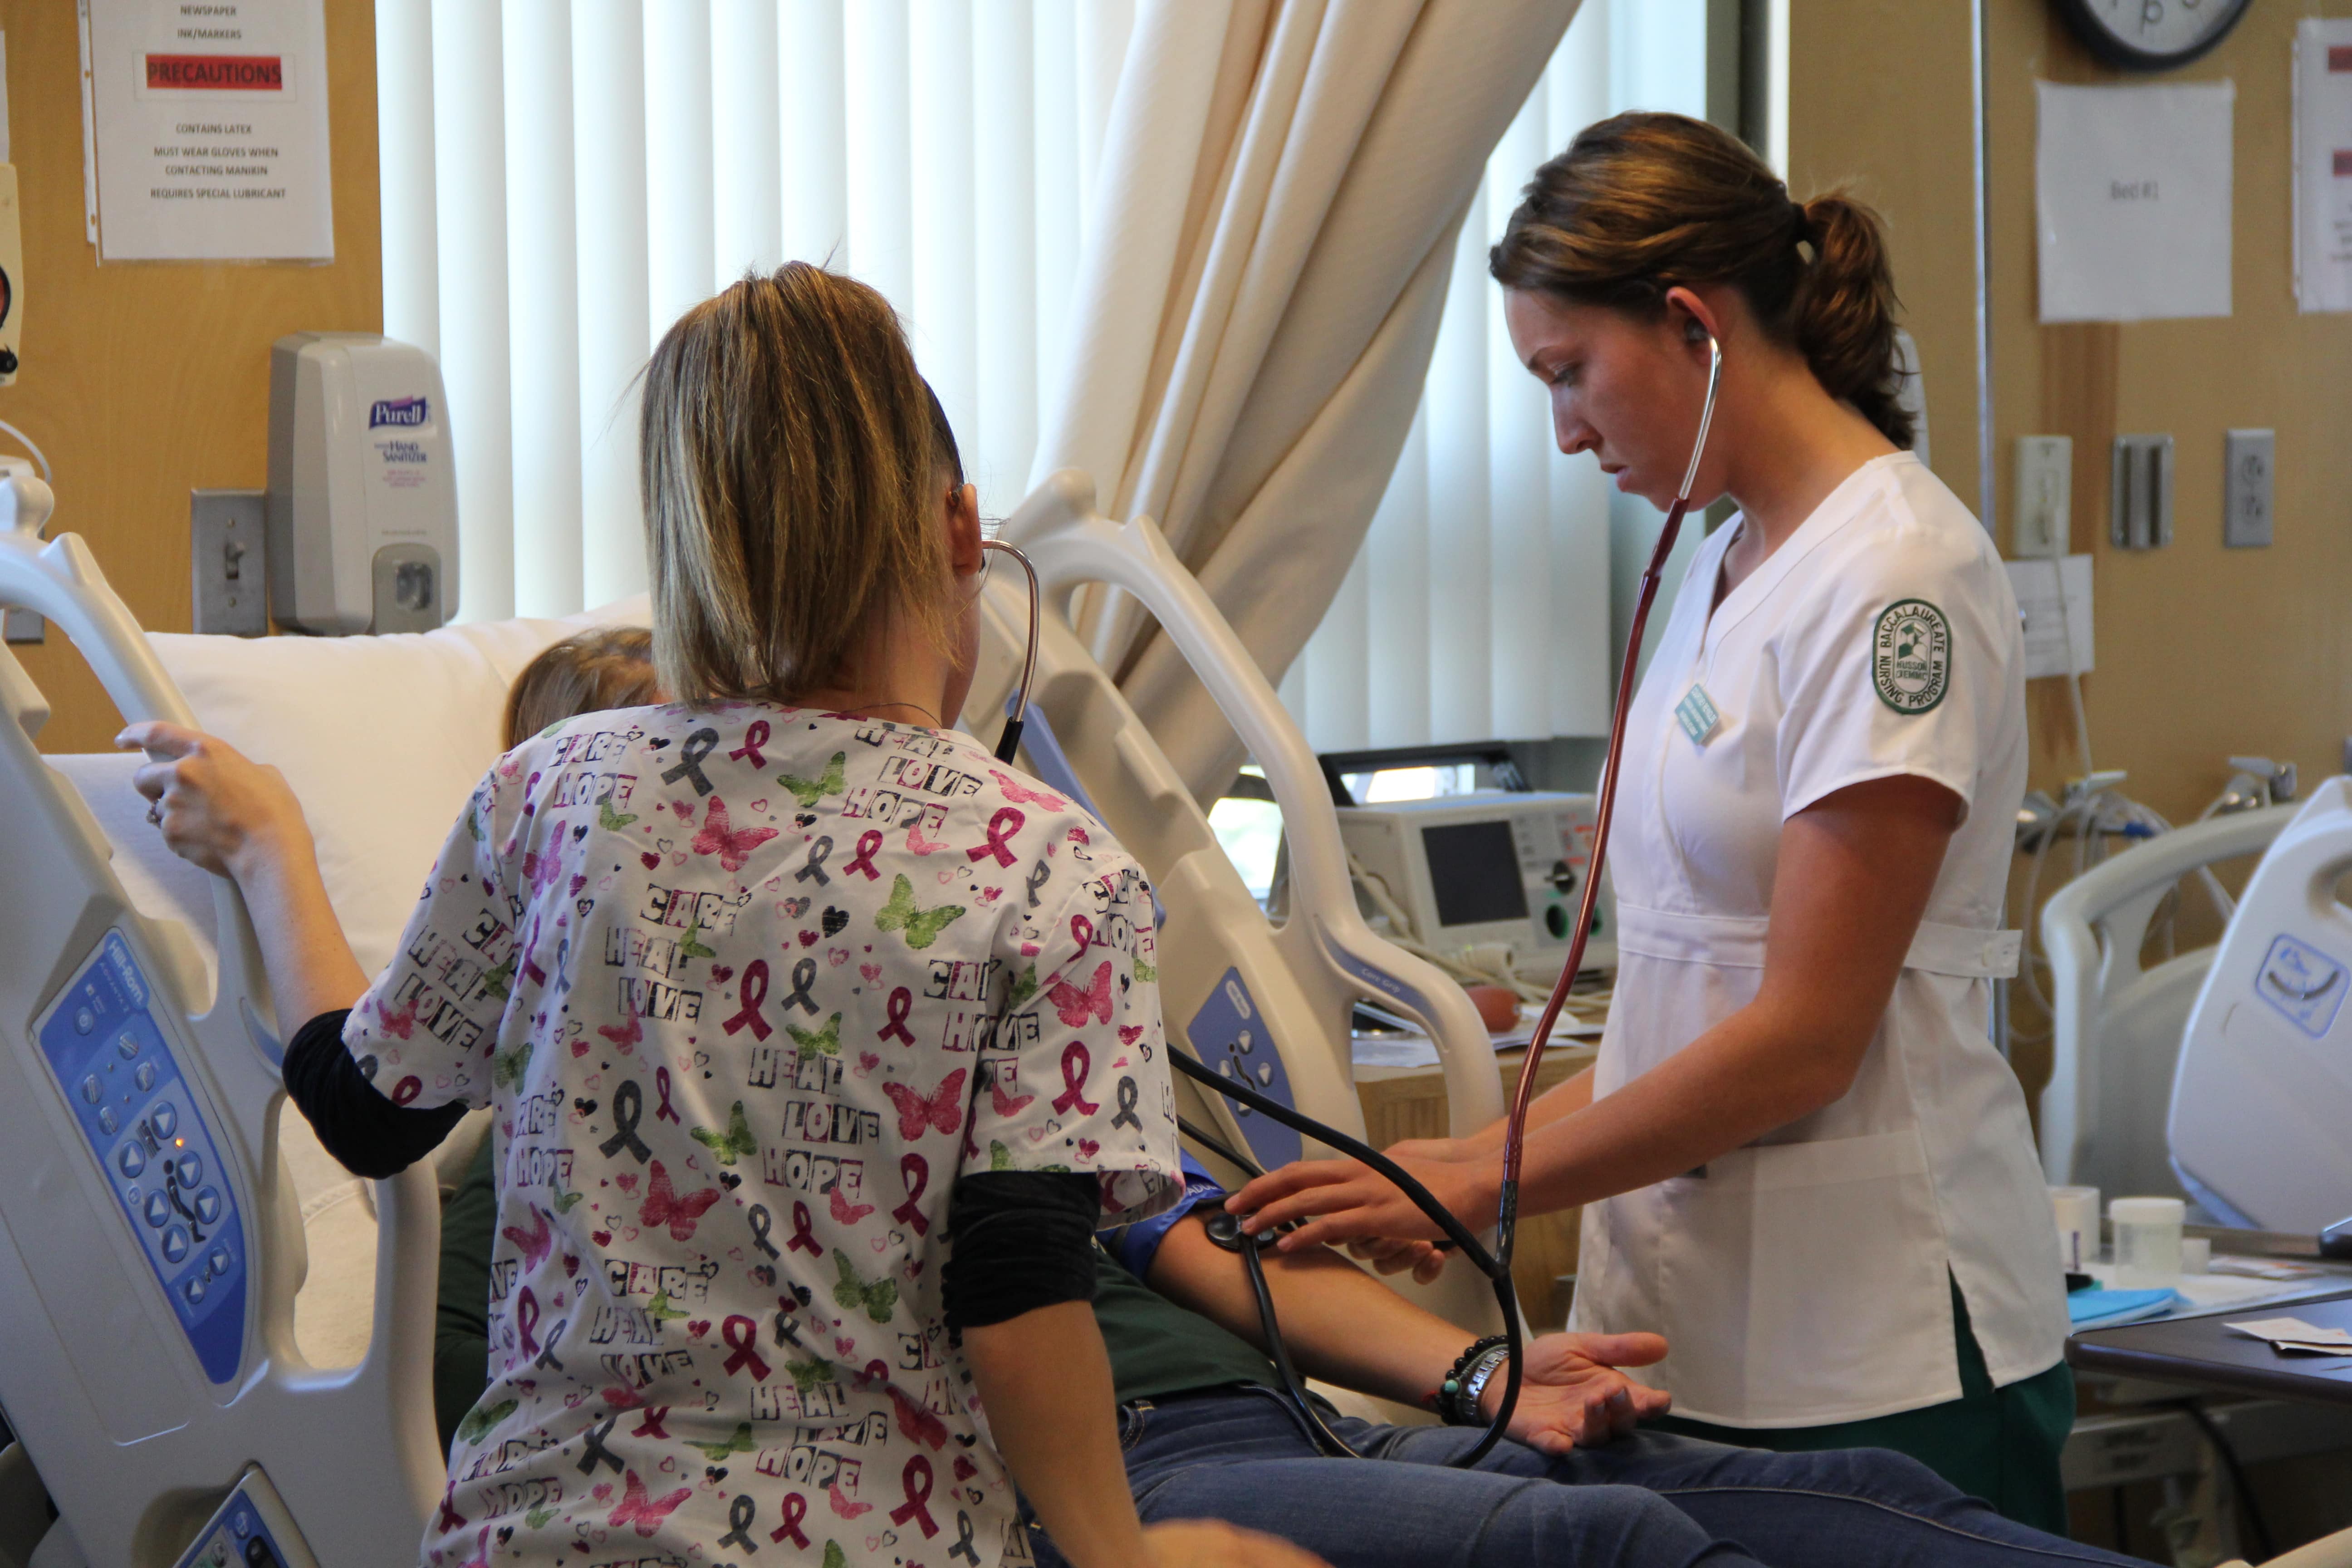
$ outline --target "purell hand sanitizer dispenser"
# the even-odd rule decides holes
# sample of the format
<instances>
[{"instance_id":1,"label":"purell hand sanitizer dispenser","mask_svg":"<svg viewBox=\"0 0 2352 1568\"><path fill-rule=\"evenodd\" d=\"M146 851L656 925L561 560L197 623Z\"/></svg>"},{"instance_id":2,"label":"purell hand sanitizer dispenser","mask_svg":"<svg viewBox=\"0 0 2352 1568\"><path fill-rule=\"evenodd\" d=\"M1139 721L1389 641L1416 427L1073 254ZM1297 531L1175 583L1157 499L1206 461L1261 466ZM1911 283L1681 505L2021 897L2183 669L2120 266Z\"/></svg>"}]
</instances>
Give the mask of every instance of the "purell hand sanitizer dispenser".
<instances>
[{"instance_id":1,"label":"purell hand sanitizer dispenser","mask_svg":"<svg viewBox=\"0 0 2352 1568\"><path fill-rule=\"evenodd\" d=\"M319 634L415 632L436 628L451 617L457 597L457 502L444 391L436 364L424 350L373 334L300 332L279 338L272 346L268 484L267 519L272 612L278 623Z\"/></svg>"}]
</instances>

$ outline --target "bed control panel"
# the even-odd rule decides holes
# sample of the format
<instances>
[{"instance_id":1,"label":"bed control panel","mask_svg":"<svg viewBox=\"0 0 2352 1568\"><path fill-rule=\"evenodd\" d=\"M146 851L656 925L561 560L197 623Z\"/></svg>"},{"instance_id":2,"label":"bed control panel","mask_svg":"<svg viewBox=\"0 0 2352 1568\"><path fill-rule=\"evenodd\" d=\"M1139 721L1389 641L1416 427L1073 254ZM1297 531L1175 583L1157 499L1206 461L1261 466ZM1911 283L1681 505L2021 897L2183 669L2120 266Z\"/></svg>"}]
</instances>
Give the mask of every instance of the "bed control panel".
<instances>
[{"instance_id":1,"label":"bed control panel","mask_svg":"<svg viewBox=\"0 0 2352 1568\"><path fill-rule=\"evenodd\" d=\"M258 1466L248 1466L237 1483L178 1562L174 1568L320 1568L275 1489Z\"/></svg>"},{"instance_id":2,"label":"bed control panel","mask_svg":"<svg viewBox=\"0 0 2352 1568\"><path fill-rule=\"evenodd\" d=\"M233 1378L241 1361L247 1262L239 1215L223 1161L166 1030L153 1013L152 987L120 931L110 931L37 1027L43 1051L93 1153L140 1240L159 1283L208 1378L221 1384Z\"/></svg>"}]
</instances>

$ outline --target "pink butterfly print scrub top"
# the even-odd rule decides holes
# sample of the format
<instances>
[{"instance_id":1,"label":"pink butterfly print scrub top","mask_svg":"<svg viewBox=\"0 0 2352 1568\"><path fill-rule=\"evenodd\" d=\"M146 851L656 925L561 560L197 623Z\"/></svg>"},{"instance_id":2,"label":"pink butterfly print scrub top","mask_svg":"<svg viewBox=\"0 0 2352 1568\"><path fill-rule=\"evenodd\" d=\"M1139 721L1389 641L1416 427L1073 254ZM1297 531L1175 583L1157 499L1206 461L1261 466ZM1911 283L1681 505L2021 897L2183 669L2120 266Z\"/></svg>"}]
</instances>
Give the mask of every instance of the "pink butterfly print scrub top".
<instances>
[{"instance_id":1,"label":"pink butterfly print scrub top","mask_svg":"<svg viewBox=\"0 0 2352 1568\"><path fill-rule=\"evenodd\" d=\"M1079 806L998 763L966 736L756 704L600 712L553 728L503 758L483 780L436 864L394 961L350 1016L344 1044L377 1089L399 1104L492 1106L500 1204L491 1276L489 1385L452 1448L449 1487L424 1545L430 1563L751 1559L750 1543L785 1545L781 1561L933 1562L967 1544L981 1563L1026 1560L1003 1464L981 1436L970 1375L944 1325L940 1285L950 1192L961 1172L1068 1170L1099 1176L1105 1225L1143 1217L1181 1191L1156 971L1152 896L1138 867Z\"/></svg>"}]
</instances>

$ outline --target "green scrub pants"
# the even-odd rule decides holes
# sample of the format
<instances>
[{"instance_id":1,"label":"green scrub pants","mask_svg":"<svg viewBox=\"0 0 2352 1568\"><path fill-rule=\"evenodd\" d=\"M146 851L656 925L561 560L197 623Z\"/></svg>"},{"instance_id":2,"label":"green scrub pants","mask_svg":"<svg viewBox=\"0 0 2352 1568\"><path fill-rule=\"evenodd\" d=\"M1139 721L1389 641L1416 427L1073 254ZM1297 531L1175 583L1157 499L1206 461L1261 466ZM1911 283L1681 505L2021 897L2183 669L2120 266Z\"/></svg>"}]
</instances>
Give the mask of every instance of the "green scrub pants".
<instances>
[{"instance_id":1,"label":"green scrub pants","mask_svg":"<svg viewBox=\"0 0 2352 1568\"><path fill-rule=\"evenodd\" d=\"M1787 1452L1867 1447L1893 1449L1918 1459L1963 1491L1983 1500L2012 1520L2064 1538L2068 1532L2068 1515L2059 1458L2074 1420L2075 1398L2071 1370L2063 1361L2042 1373L1995 1389L1956 1283L1952 1292L1961 1394L1958 1400L1888 1415L1813 1427L1738 1428L1668 1416L1648 1424L1662 1429L1726 1444Z\"/></svg>"}]
</instances>

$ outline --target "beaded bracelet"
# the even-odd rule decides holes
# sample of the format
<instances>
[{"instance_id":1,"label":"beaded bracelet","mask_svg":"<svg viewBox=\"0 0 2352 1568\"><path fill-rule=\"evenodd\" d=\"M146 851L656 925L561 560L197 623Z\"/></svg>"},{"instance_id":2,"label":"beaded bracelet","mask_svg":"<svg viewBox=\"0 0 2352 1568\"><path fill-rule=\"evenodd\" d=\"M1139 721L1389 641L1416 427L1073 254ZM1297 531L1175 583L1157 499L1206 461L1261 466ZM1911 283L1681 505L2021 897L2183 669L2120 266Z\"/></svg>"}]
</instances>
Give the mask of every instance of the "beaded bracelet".
<instances>
[{"instance_id":1,"label":"beaded bracelet","mask_svg":"<svg viewBox=\"0 0 2352 1568\"><path fill-rule=\"evenodd\" d=\"M1497 1351L1507 1352L1507 1342L1505 1336L1486 1336L1474 1342L1454 1362L1437 1388L1423 1397L1425 1402L1450 1425L1474 1425L1478 1420L1474 1404L1467 1418L1461 1416L1460 1397L1464 1391L1465 1379L1475 1362Z\"/></svg>"}]
</instances>

